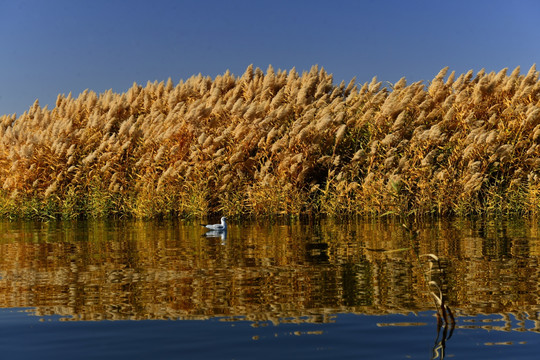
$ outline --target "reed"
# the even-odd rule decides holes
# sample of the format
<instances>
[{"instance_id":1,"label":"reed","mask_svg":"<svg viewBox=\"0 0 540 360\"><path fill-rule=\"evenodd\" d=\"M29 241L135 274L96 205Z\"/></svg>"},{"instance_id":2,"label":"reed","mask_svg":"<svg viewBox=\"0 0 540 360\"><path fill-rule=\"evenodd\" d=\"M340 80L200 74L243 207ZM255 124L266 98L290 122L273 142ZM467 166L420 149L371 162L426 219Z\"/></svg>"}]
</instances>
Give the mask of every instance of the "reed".
<instances>
[{"instance_id":1,"label":"reed","mask_svg":"<svg viewBox=\"0 0 540 360\"><path fill-rule=\"evenodd\" d=\"M317 66L306 72L275 70L270 66L266 71L250 66L240 77L227 72L213 79L199 75L180 82L149 82L144 86L135 84L124 93L84 91L76 97L59 94L54 108L41 107L38 100L23 115L0 115L0 212L3 217L63 218L121 216L146 218L203 216L216 212L257 216L310 214L371 216L389 213L413 213L419 216L473 215L481 214L534 216L539 212L538 191L540 184L540 83L535 65L524 75L518 67L508 75L506 71L456 74L444 68L427 84L420 82L409 84L404 79L385 87L375 78L370 82L356 86L354 79L349 83L333 84L332 75Z\"/></svg>"}]
</instances>

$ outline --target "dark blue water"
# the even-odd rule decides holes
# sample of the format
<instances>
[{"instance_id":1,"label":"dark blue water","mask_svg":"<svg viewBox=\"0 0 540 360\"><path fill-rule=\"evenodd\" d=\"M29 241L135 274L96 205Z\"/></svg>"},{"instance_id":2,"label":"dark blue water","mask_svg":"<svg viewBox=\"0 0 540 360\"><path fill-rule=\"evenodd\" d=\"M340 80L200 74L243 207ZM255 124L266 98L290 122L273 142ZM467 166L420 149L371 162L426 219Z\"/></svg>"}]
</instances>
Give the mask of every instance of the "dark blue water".
<instances>
[{"instance_id":1,"label":"dark blue water","mask_svg":"<svg viewBox=\"0 0 540 360\"><path fill-rule=\"evenodd\" d=\"M181 320L97 321L60 321L58 316L38 317L30 315L23 309L1 309L0 314L0 346L2 359L235 359L420 359L441 358L441 346L435 353L437 333L436 319L433 312L424 312L417 315L394 315L372 316L352 314L333 314L331 323L281 323L277 325L268 322L256 323L240 319ZM504 331L489 331L481 329L458 328L467 324L459 323L445 345L445 357L455 359L533 359L540 344L540 334L534 332ZM481 320L497 320L496 316L484 316Z\"/></svg>"}]
</instances>

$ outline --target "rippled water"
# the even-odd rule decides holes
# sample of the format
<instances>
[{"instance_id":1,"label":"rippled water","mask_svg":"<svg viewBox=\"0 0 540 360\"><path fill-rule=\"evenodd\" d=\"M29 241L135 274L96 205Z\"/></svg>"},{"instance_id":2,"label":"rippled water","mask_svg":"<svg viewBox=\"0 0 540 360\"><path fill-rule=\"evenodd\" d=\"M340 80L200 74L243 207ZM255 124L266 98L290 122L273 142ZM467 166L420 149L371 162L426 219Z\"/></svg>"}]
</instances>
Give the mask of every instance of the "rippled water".
<instances>
[{"instance_id":1,"label":"rippled water","mask_svg":"<svg viewBox=\"0 0 540 360\"><path fill-rule=\"evenodd\" d=\"M205 237L205 229L196 224L177 222L104 222L0 223L0 348L3 357L16 359L53 358L251 359L352 358L402 359L480 358L523 359L535 358L540 341L538 262L540 251L538 224L519 221L506 222L462 221L419 224L417 235L392 222L337 222L326 220L308 223L297 222L289 224L232 223L225 237ZM438 318L438 299L451 310ZM438 262L425 254L437 255Z\"/></svg>"}]
</instances>

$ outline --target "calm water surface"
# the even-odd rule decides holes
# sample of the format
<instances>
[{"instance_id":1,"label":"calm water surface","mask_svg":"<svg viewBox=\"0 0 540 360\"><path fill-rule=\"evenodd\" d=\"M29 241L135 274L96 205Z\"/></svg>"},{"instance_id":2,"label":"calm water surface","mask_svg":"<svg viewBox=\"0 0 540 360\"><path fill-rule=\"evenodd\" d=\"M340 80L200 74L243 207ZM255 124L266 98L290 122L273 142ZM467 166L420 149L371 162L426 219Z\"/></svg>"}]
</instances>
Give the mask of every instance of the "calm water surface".
<instances>
[{"instance_id":1,"label":"calm water surface","mask_svg":"<svg viewBox=\"0 0 540 360\"><path fill-rule=\"evenodd\" d=\"M420 224L417 236L412 236L397 222L337 222L325 220L312 223L274 224L232 223L226 236L208 237L199 225L180 222L108 222L0 223L0 350L3 359L255 359L471 359L536 359L540 341L539 268L540 245L538 224L519 221L461 221ZM449 315L438 320L436 297L442 300L453 314L455 325ZM431 260L426 254L437 255L439 263Z\"/></svg>"}]
</instances>

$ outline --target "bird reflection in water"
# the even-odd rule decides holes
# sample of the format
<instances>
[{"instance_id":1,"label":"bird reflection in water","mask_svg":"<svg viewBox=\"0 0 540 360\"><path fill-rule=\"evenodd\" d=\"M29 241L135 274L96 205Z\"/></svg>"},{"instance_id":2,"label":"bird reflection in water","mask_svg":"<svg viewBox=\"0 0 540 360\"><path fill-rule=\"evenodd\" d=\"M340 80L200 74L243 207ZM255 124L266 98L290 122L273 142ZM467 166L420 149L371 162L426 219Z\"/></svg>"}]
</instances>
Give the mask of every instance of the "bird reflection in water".
<instances>
[{"instance_id":1,"label":"bird reflection in water","mask_svg":"<svg viewBox=\"0 0 540 360\"><path fill-rule=\"evenodd\" d=\"M227 235L227 231L219 231L214 230L206 232L203 236L204 236L207 238L219 238L221 241L221 245L225 245L226 243Z\"/></svg>"}]
</instances>

